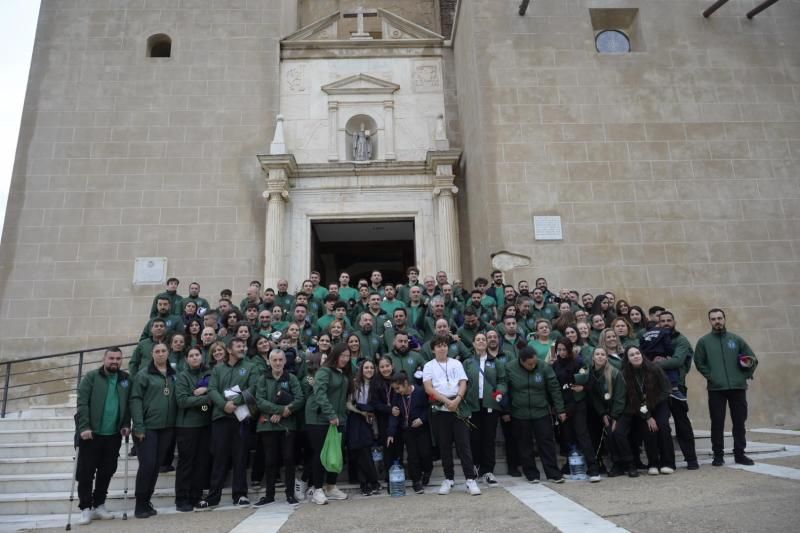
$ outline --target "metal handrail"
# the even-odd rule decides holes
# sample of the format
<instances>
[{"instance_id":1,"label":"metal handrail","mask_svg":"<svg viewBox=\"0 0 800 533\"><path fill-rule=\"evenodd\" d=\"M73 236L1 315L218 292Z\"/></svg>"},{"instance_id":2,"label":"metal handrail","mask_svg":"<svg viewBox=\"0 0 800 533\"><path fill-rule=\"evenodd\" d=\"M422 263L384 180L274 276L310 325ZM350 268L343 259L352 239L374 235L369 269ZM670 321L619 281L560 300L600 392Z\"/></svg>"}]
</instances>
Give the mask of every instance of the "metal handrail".
<instances>
[{"instance_id":1,"label":"metal handrail","mask_svg":"<svg viewBox=\"0 0 800 533\"><path fill-rule=\"evenodd\" d=\"M4 375L0 375L4 379L2 404L0 404L0 418L5 418L8 402L21 400L30 398L60 394L77 390L83 375L84 364L93 364L100 361L85 362L84 358L87 353L102 351L115 347L124 348L135 346L139 343L129 343L98 347L25 358L8 361L1 363L5 369ZM75 389L70 389L54 391L9 398L9 389L28 387L59 381L63 381L76 379ZM56 379L45 379L31 383L11 384L11 377L33 374L38 372L53 371L77 367L77 377L64 377ZM42 369L35 369L16 373L12 372L13 365L58 358L70 357L71 356L78 356L78 363L63 365Z\"/></svg>"}]
</instances>

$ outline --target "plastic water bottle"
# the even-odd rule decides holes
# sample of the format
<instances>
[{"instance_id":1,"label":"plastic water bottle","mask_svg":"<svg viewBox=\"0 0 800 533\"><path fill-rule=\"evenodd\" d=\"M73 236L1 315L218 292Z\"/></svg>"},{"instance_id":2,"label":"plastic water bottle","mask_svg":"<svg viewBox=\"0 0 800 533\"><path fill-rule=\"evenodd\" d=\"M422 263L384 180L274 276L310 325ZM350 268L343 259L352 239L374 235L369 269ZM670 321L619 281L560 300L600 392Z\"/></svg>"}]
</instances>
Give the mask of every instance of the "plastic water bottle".
<instances>
[{"instance_id":1,"label":"plastic water bottle","mask_svg":"<svg viewBox=\"0 0 800 533\"><path fill-rule=\"evenodd\" d=\"M570 477L574 480L587 480L586 468L586 464L584 456L573 447L569 457Z\"/></svg>"},{"instance_id":2,"label":"plastic water bottle","mask_svg":"<svg viewBox=\"0 0 800 533\"><path fill-rule=\"evenodd\" d=\"M405 485L405 474L403 469L398 460L396 460L389 470L389 475L390 495L393 497L398 497L405 496L406 492Z\"/></svg>"},{"instance_id":3,"label":"plastic water bottle","mask_svg":"<svg viewBox=\"0 0 800 533\"><path fill-rule=\"evenodd\" d=\"M375 466L376 472L379 478L383 476L385 472L383 459L384 457L383 448L376 446L372 448L371 454L373 462Z\"/></svg>"}]
</instances>

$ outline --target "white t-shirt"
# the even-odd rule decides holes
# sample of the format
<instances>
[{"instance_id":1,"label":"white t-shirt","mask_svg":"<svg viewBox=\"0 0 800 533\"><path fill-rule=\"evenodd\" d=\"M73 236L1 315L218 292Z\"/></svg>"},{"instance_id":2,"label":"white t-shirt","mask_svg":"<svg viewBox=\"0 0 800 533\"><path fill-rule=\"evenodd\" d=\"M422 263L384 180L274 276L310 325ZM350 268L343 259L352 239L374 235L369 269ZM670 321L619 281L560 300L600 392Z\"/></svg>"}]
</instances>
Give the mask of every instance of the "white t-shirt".
<instances>
[{"instance_id":1,"label":"white t-shirt","mask_svg":"<svg viewBox=\"0 0 800 533\"><path fill-rule=\"evenodd\" d=\"M455 397L459 391L459 381L468 379L461 362L452 358L448 358L446 362L440 363L435 358L425 364L423 368L423 382L431 381L434 389L441 394L449 398Z\"/></svg>"},{"instance_id":2,"label":"white t-shirt","mask_svg":"<svg viewBox=\"0 0 800 533\"><path fill-rule=\"evenodd\" d=\"M484 378L485 366L488 356L485 354L479 358L479 363L480 369L484 372L479 372L478 380L479 386L479 399L483 400L484 394Z\"/></svg>"}]
</instances>

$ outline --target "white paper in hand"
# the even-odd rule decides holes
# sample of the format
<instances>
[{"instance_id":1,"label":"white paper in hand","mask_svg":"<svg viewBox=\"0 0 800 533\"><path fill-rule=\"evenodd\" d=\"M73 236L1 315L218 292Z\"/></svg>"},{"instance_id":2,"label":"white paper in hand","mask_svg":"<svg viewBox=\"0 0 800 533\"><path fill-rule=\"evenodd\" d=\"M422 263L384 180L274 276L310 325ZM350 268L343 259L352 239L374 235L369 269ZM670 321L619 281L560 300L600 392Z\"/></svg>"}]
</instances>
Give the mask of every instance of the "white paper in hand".
<instances>
[{"instance_id":1,"label":"white paper in hand","mask_svg":"<svg viewBox=\"0 0 800 533\"><path fill-rule=\"evenodd\" d=\"M250 417L250 411L247 405L240 405L235 409L234 413L238 421L242 422L243 421Z\"/></svg>"}]
</instances>

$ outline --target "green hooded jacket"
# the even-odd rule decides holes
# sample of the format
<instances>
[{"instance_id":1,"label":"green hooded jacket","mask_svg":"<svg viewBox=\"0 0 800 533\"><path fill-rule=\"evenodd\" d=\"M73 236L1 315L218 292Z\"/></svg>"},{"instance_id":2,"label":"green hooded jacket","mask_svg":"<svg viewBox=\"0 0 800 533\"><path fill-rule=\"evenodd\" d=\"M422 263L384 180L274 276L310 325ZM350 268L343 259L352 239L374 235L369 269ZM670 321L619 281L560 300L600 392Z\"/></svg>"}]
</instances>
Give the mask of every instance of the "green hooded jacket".
<instances>
[{"instance_id":1,"label":"green hooded jacket","mask_svg":"<svg viewBox=\"0 0 800 533\"><path fill-rule=\"evenodd\" d=\"M305 400L301 385L297 377L287 372L283 375L286 379L276 380L271 371L260 376L257 381L255 395L258 408L261 414L258 419L257 432L268 431L293 431L298 429L297 413L301 412L305 404ZM274 424L268 420L273 415L281 415L287 405L280 405L276 403L276 395L280 387L291 393L293 400L288 406L292 414L282 419L279 424Z\"/></svg>"},{"instance_id":2,"label":"green hooded jacket","mask_svg":"<svg viewBox=\"0 0 800 533\"><path fill-rule=\"evenodd\" d=\"M745 341L739 336L724 330L722 333L711 332L698 340L695 350L695 364L698 370L707 379L707 389L714 391L719 390L748 389L747 380L753 377L758 361L753 351ZM754 363L751 368L744 369L739 366L739 355L747 355L753 358Z\"/></svg>"},{"instance_id":3,"label":"green hooded jacket","mask_svg":"<svg viewBox=\"0 0 800 533\"><path fill-rule=\"evenodd\" d=\"M78 433L88 430L98 431L101 425L108 388L108 375L102 367L88 373L82 378L78 390L77 406L78 424ZM124 427L130 427L129 396L132 386L128 373L120 370L117 373L117 383L116 388L119 400L119 409L118 430Z\"/></svg>"},{"instance_id":4,"label":"green hooded jacket","mask_svg":"<svg viewBox=\"0 0 800 533\"><path fill-rule=\"evenodd\" d=\"M235 414L231 413L225 413L224 408L228 400L225 399L224 391L238 385L241 391L248 389L252 367L251 363L245 358L239 360L232 366L224 362L215 366L212 372L209 387L209 395L213 403L212 421L225 417L235 418ZM241 394L233 398L233 403L237 406L242 405L246 402Z\"/></svg>"},{"instance_id":5,"label":"green hooded jacket","mask_svg":"<svg viewBox=\"0 0 800 533\"><path fill-rule=\"evenodd\" d=\"M478 412L482 407L499 411L503 410L493 396L496 391L506 396L507 390L505 364L495 358L488 356L485 362L483 371L484 379L484 393L482 401L479 397L480 359L476 354L464 360L463 367L468 379L468 385L465 397L465 403L469 411L473 413Z\"/></svg>"},{"instance_id":6,"label":"green hooded jacket","mask_svg":"<svg viewBox=\"0 0 800 533\"><path fill-rule=\"evenodd\" d=\"M332 420L338 418L340 426L345 422L347 415L346 402L349 389L348 376L339 370L324 366L315 372L313 392L306 402L305 411L305 424L327 425Z\"/></svg>"},{"instance_id":7,"label":"green hooded jacket","mask_svg":"<svg viewBox=\"0 0 800 533\"><path fill-rule=\"evenodd\" d=\"M143 433L149 430L155 430L175 427L177 413L176 390L176 373L168 363L166 370L166 376L156 368L153 361L148 366L139 371L135 378L129 401L134 433Z\"/></svg>"},{"instance_id":8,"label":"green hooded jacket","mask_svg":"<svg viewBox=\"0 0 800 533\"><path fill-rule=\"evenodd\" d=\"M187 368L178 374L176 381L177 413L175 426L186 428L206 427L211 423L211 402L208 393L195 397L194 392L198 381L205 376L210 376L211 372L206 366L195 369Z\"/></svg>"},{"instance_id":9,"label":"green hooded jacket","mask_svg":"<svg viewBox=\"0 0 800 533\"><path fill-rule=\"evenodd\" d=\"M542 418L549 415L552 405L558 414L566 412L558 380L552 367L537 361L537 365L532 372L523 367L519 359L513 359L505 366L508 392L510 396L510 409L512 417L526 420Z\"/></svg>"},{"instance_id":10,"label":"green hooded jacket","mask_svg":"<svg viewBox=\"0 0 800 533\"><path fill-rule=\"evenodd\" d=\"M584 385L588 393L590 402L596 413L600 416L608 415L613 419L617 419L624 414L626 405L626 391L625 382L621 372L611 365L611 393L607 385L604 372L596 369L592 363L587 374L575 374L575 384ZM607 392L610 396L606 399Z\"/></svg>"}]
</instances>

